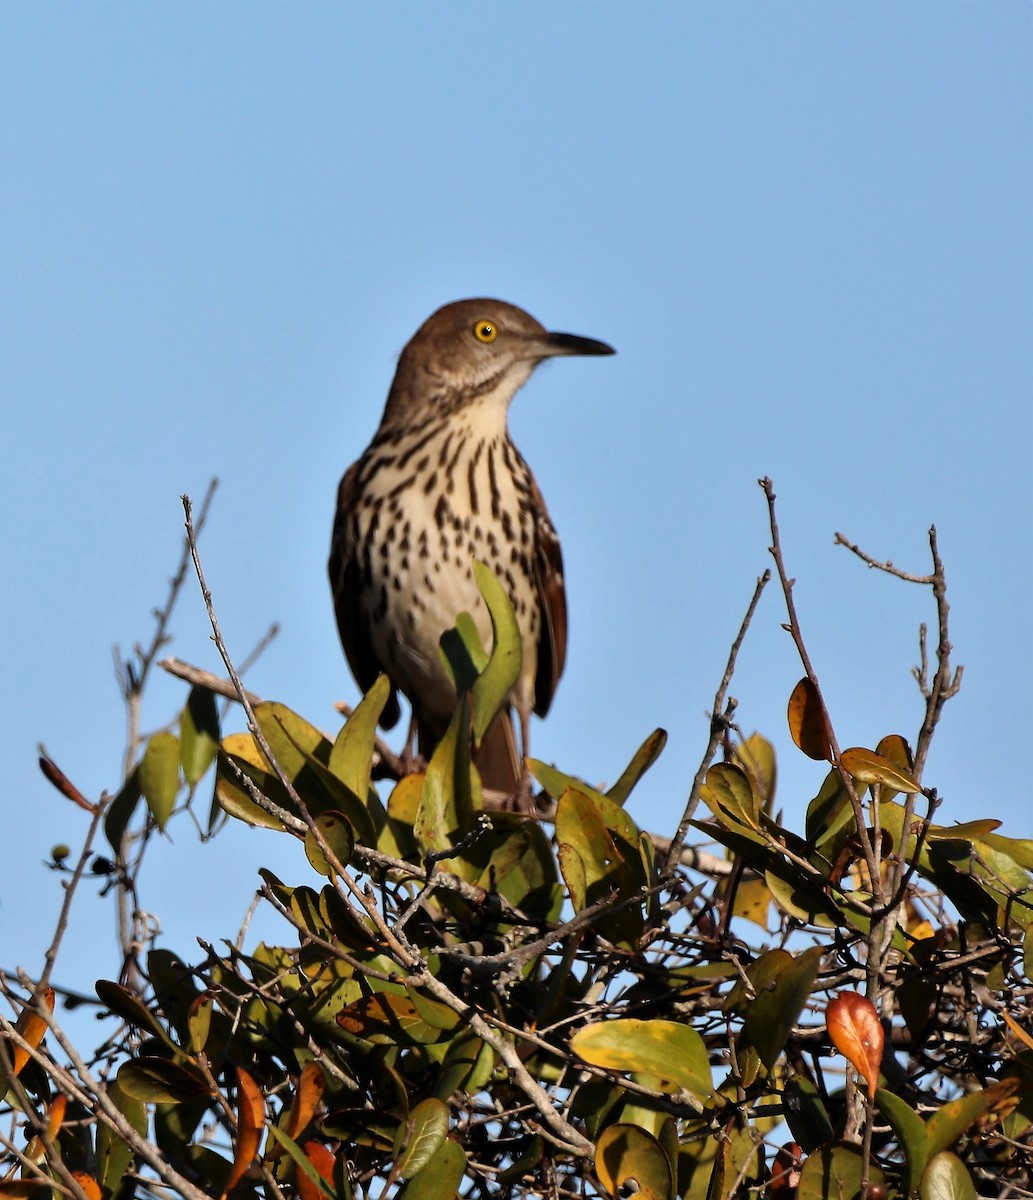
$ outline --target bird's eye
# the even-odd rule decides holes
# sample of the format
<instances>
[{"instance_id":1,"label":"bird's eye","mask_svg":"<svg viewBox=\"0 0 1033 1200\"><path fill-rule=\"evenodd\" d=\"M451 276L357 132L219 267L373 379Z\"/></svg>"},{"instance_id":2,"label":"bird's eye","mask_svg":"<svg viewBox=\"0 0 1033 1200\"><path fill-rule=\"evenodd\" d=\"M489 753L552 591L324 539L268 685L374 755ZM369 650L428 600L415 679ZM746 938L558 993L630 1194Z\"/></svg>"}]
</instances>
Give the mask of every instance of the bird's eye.
<instances>
[{"instance_id":1,"label":"bird's eye","mask_svg":"<svg viewBox=\"0 0 1033 1200\"><path fill-rule=\"evenodd\" d=\"M477 339L483 343L490 343L497 339L497 328L494 323L487 320L481 320L476 322L473 329L474 335Z\"/></svg>"}]
</instances>

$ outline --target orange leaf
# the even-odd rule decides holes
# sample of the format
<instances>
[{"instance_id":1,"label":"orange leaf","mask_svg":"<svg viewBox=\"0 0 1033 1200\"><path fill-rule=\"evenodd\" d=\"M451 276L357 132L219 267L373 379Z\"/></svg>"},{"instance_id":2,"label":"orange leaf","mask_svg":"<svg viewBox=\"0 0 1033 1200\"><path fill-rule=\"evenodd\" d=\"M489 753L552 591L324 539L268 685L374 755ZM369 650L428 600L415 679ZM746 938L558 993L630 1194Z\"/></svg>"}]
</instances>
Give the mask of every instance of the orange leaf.
<instances>
[{"instance_id":1,"label":"orange leaf","mask_svg":"<svg viewBox=\"0 0 1033 1200\"><path fill-rule=\"evenodd\" d=\"M333 1188L333 1180L336 1161L334 1154L322 1143L312 1140L304 1142L303 1149L306 1157L322 1178ZM300 1200L326 1200L320 1189L302 1170L297 1170L295 1181Z\"/></svg>"},{"instance_id":2,"label":"orange leaf","mask_svg":"<svg viewBox=\"0 0 1033 1200\"><path fill-rule=\"evenodd\" d=\"M321 1067L314 1061L309 1061L304 1067L300 1077L296 1094L287 1125L286 1131L290 1137L296 1140L298 1136L310 1122L325 1090L325 1078Z\"/></svg>"},{"instance_id":3,"label":"orange leaf","mask_svg":"<svg viewBox=\"0 0 1033 1200\"><path fill-rule=\"evenodd\" d=\"M24 1040L34 1049L40 1044L47 1029L47 1024L44 1018L27 1006L18 1017L15 1028ZM30 1058L29 1050L15 1044L11 1050L14 1077L19 1074ZM42 1001L48 1012L53 1013L55 994L53 988L46 988L42 996Z\"/></svg>"},{"instance_id":4,"label":"orange leaf","mask_svg":"<svg viewBox=\"0 0 1033 1200\"><path fill-rule=\"evenodd\" d=\"M72 1171L73 1177L82 1189L88 1200L101 1200L102 1195L101 1190L96 1180L88 1173L81 1171Z\"/></svg>"},{"instance_id":5,"label":"orange leaf","mask_svg":"<svg viewBox=\"0 0 1033 1200\"><path fill-rule=\"evenodd\" d=\"M830 725L826 709L817 688L809 678L805 677L796 685L789 700L787 716L792 738L800 750L813 759L832 762Z\"/></svg>"},{"instance_id":6,"label":"orange leaf","mask_svg":"<svg viewBox=\"0 0 1033 1200\"><path fill-rule=\"evenodd\" d=\"M325 1091L325 1078L321 1067L314 1061L309 1061L303 1068L291 1108L283 1127L284 1132L295 1142L312 1119ZM267 1158L272 1161L282 1156L284 1149L279 1142L267 1148Z\"/></svg>"},{"instance_id":7,"label":"orange leaf","mask_svg":"<svg viewBox=\"0 0 1033 1200\"><path fill-rule=\"evenodd\" d=\"M238 1089L237 1129L232 1169L219 1200L224 1200L244 1176L256 1157L265 1119L264 1099L261 1091L250 1075L239 1066L236 1070Z\"/></svg>"},{"instance_id":8,"label":"orange leaf","mask_svg":"<svg viewBox=\"0 0 1033 1200\"><path fill-rule=\"evenodd\" d=\"M884 1031L875 1008L865 997L853 992L842 992L829 1002L826 1012L828 1030L833 1044L867 1081L869 1098L874 1102L885 1041Z\"/></svg>"},{"instance_id":9,"label":"orange leaf","mask_svg":"<svg viewBox=\"0 0 1033 1200\"><path fill-rule=\"evenodd\" d=\"M47 1139L52 1140L57 1136L63 1122L67 1105L67 1098L63 1093L59 1093L50 1104L46 1113L45 1131Z\"/></svg>"}]
</instances>

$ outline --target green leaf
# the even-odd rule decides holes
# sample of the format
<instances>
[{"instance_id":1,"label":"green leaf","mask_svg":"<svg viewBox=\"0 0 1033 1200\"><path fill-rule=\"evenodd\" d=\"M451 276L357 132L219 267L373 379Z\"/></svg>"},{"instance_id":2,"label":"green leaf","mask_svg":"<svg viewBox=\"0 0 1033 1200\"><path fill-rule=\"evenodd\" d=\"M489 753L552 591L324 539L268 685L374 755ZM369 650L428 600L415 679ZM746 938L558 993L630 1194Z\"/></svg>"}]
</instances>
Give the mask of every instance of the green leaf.
<instances>
[{"instance_id":1,"label":"green leaf","mask_svg":"<svg viewBox=\"0 0 1033 1200\"><path fill-rule=\"evenodd\" d=\"M95 990L100 1000L108 1010L125 1021L133 1028L156 1036L172 1049L178 1049L157 1017L139 998L135 992L123 985L113 981L101 979L95 982Z\"/></svg>"},{"instance_id":2,"label":"green leaf","mask_svg":"<svg viewBox=\"0 0 1033 1200\"><path fill-rule=\"evenodd\" d=\"M122 787L111 803L104 818L104 834L117 857L121 855L123 838L141 797L139 774L139 764L137 764L125 780Z\"/></svg>"},{"instance_id":3,"label":"green leaf","mask_svg":"<svg viewBox=\"0 0 1033 1200\"><path fill-rule=\"evenodd\" d=\"M805 821L805 830L808 841L819 848L823 848L844 829L854 829L854 813L850 799L838 770L834 769L827 774L817 795L808 806Z\"/></svg>"},{"instance_id":4,"label":"green leaf","mask_svg":"<svg viewBox=\"0 0 1033 1200\"><path fill-rule=\"evenodd\" d=\"M1015 1079L1007 1079L993 1084L944 1104L934 1112L926 1122L928 1152L930 1160L951 1145L986 1112L1006 1096L1015 1090Z\"/></svg>"},{"instance_id":5,"label":"green leaf","mask_svg":"<svg viewBox=\"0 0 1033 1200\"><path fill-rule=\"evenodd\" d=\"M416 836L424 847L433 851L442 851L452 845L456 836L465 833L471 826L474 807L474 787L470 763L468 697L462 697L445 734L435 749L425 774L413 827Z\"/></svg>"},{"instance_id":6,"label":"green leaf","mask_svg":"<svg viewBox=\"0 0 1033 1200\"><path fill-rule=\"evenodd\" d=\"M522 642L514 610L504 586L491 568L485 563L475 559L473 563L474 576L490 615L493 632L493 646L488 662L471 688L473 729L475 742L479 743L495 716L507 701L520 675L523 661Z\"/></svg>"},{"instance_id":7,"label":"green leaf","mask_svg":"<svg viewBox=\"0 0 1033 1200\"><path fill-rule=\"evenodd\" d=\"M139 767L139 783L142 794L159 829L163 830L173 810L179 787L179 765L180 755L179 740L175 734L163 730L150 738Z\"/></svg>"},{"instance_id":8,"label":"green leaf","mask_svg":"<svg viewBox=\"0 0 1033 1200\"><path fill-rule=\"evenodd\" d=\"M929 1157L925 1123L909 1105L894 1093L880 1087L876 1093L876 1104L891 1126L904 1153L907 1166L905 1178L905 1193L910 1196L918 1188Z\"/></svg>"},{"instance_id":9,"label":"green leaf","mask_svg":"<svg viewBox=\"0 0 1033 1200\"><path fill-rule=\"evenodd\" d=\"M98 1122L96 1138L96 1178L104 1196L113 1196L135 1156L135 1151L111 1128L109 1122ZM133 1128L141 1135L146 1135L148 1127L147 1111L144 1102L128 1094L116 1079L107 1086L107 1095Z\"/></svg>"},{"instance_id":10,"label":"green leaf","mask_svg":"<svg viewBox=\"0 0 1033 1200\"><path fill-rule=\"evenodd\" d=\"M970 1175L963 1163L957 1156L949 1152L944 1151L935 1155L929 1163L923 1176L919 1192L921 1200L977 1200L977 1192Z\"/></svg>"},{"instance_id":11,"label":"green leaf","mask_svg":"<svg viewBox=\"0 0 1033 1200\"><path fill-rule=\"evenodd\" d=\"M314 818L313 822L332 854L343 867L347 864L354 849L355 841L354 831L347 819L342 813L331 810L325 812ZM336 869L328 862L313 830L309 828L305 835L305 853L310 863L317 872L332 879L337 875Z\"/></svg>"},{"instance_id":12,"label":"green leaf","mask_svg":"<svg viewBox=\"0 0 1033 1200\"><path fill-rule=\"evenodd\" d=\"M410 1179L426 1167L445 1141L449 1126L449 1109L440 1099L428 1098L417 1104L399 1127L395 1137L393 1149L395 1160L394 1174L403 1179Z\"/></svg>"},{"instance_id":13,"label":"green leaf","mask_svg":"<svg viewBox=\"0 0 1033 1200\"><path fill-rule=\"evenodd\" d=\"M194 787L208 770L215 758L220 737L219 723L215 697L209 690L195 685L191 689L185 706L180 715L180 762L184 777L190 787Z\"/></svg>"},{"instance_id":14,"label":"green leaf","mask_svg":"<svg viewBox=\"0 0 1033 1200\"><path fill-rule=\"evenodd\" d=\"M785 1082L782 1096L785 1119L793 1136L806 1153L812 1153L820 1146L832 1141L834 1133L826 1108L815 1086L804 1075L794 1075Z\"/></svg>"},{"instance_id":15,"label":"green leaf","mask_svg":"<svg viewBox=\"0 0 1033 1200\"><path fill-rule=\"evenodd\" d=\"M148 1103L179 1103L210 1095L210 1089L204 1078L171 1061L152 1057L143 1057L122 1063L117 1074L117 1081L125 1094L136 1100Z\"/></svg>"},{"instance_id":16,"label":"green leaf","mask_svg":"<svg viewBox=\"0 0 1033 1200\"><path fill-rule=\"evenodd\" d=\"M555 824L559 863L575 910L579 912L599 901L611 890L621 899L632 897L644 882L641 857L638 847L638 832L628 816L617 804L603 797L594 797L574 789L569 789L561 795L556 807ZM640 905L600 918L600 926L614 942L631 947L641 934L644 918Z\"/></svg>"},{"instance_id":17,"label":"green leaf","mask_svg":"<svg viewBox=\"0 0 1033 1200\"><path fill-rule=\"evenodd\" d=\"M754 1047L768 1071L772 1070L811 992L823 952L821 947L813 947L794 957L783 949L774 949L763 954L747 970L747 975L754 988L755 996L745 1004L744 1031L747 1042ZM737 984L729 995L728 1002L732 1002L743 985Z\"/></svg>"},{"instance_id":18,"label":"green leaf","mask_svg":"<svg viewBox=\"0 0 1033 1200\"><path fill-rule=\"evenodd\" d=\"M705 1043L695 1030L681 1023L660 1019L643 1020L628 1018L593 1023L576 1032L571 1038L570 1047L577 1055L593 1065L616 1071L648 1073L685 1090L702 1105L711 1101L714 1095L711 1072Z\"/></svg>"},{"instance_id":19,"label":"green leaf","mask_svg":"<svg viewBox=\"0 0 1033 1200\"><path fill-rule=\"evenodd\" d=\"M551 798L556 802L567 789L573 789L600 799L608 799L605 794L578 778L560 771L551 765L531 757L527 761L528 770Z\"/></svg>"},{"instance_id":20,"label":"green leaf","mask_svg":"<svg viewBox=\"0 0 1033 1200\"><path fill-rule=\"evenodd\" d=\"M673 1200L675 1192L671 1163L659 1141L646 1131L632 1124L620 1123L609 1126L596 1142L595 1169L600 1181L612 1196L621 1196L633 1192L636 1200Z\"/></svg>"},{"instance_id":21,"label":"green leaf","mask_svg":"<svg viewBox=\"0 0 1033 1200\"><path fill-rule=\"evenodd\" d=\"M657 729L643 742L618 780L606 793L609 799L623 806L626 802L631 792L641 778L655 762L663 750L667 740L667 732L662 729Z\"/></svg>"},{"instance_id":22,"label":"green leaf","mask_svg":"<svg viewBox=\"0 0 1033 1200\"><path fill-rule=\"evenodd\" d=\"M487 664L489 656L481 641L476 624L470 613L463 611L457 615L454 627L443 631L440 640L440 652L453 683L457 696L469 692L478 676Z\"/></svg>"},{"instance_id":23,"label":"green leaf","mask_svg":"<svg viewBox=\"0 0 1033 1200\"><path fill-rule=\"evenodd\" d=\"M466 1155L459 1144L446 1138L427 1164L396 1193L396 1200L454 1200L465 1173L466 1165Z\"/></svg>"},{"instance_id":24,"label":"green leaf","mask_svg":"<svg viewBox=\"0 0 1033 1200\"><path fill-rule=\"evenodd\" d=\"M390 683L386 675L381 675L363 697L343 726L334 743L328 761L329 769L359 801L366 801L370 788L372 761L375 748L377 725L390 694Z\"/></svg>"},{"instance_id":25,"label":"green leaf","mask_svg":"<svg viewBox=\"0 0 1033 1200\"><path fill-rule=\"evenodd\" d=\"M744 741L733 748L732 761L749 776L755 793L759 798L761 811L770 814L773 810L777 773L774 747L769 740L755 732Z\"/></svg>"},{"instance_id":26,"label":"green leaf","mask_svg":"<svg viewBox=\"0 0 1033 1200\"><path fill-rule=\"evenodd\" d=\"M704 786L701 790L701 798L718 820L731 820L735 825L744 826L755 830L759 828L761 807L759 798L748 775L742 768L730 763L717 763L708 770Z\"/></svg>"},{"instance_id":27,"label":"green leaf","mask_svg":"<svg viewBox=\"0 0 1033 1200\"><path fill-rule=\"evenodd\" d=\"M838 1143L830 1145L824 1145L810 1155L803 1164L797 1192L797 1200L861 1200L862 1155L859 1147L851 1144ZM885 1175L875 1164L871 1164L869 1171L869 1183L884 1185Z\"/></svg>"}]
</instances>

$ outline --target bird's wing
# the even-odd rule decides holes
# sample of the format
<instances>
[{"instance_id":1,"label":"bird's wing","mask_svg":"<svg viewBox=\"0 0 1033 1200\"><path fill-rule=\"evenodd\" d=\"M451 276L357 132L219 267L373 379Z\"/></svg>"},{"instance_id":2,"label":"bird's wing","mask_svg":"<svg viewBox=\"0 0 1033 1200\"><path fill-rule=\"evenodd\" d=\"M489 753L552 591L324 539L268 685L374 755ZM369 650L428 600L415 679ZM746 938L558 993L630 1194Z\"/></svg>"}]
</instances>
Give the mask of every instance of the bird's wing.
<instances>
[{"instance_id":1,"label":"bird's wing","mask_svg":"<svg viewBox=\"0 0 1033 1200\"><path fill-rule=\"evenodd\" d=\"M540 716L546 716L565 664L568 626L562 556L559 540L548 514L541 492L532 476L531 483L536 515L536 538L534 566L535 585L539 596L542 618L538 647L537 671L535 685L535 712Z\"/></svg>"},{"instance_id":2,"label":"bird's wing","mask_svg":"<svg viewBox=\"0 0 1033 1200\"><path fill-rule=\"evenodd\" d=\"M357 499L358 463L349 468L340 482L328 567L328 571L340 637L347 661L361 690L366 693L381 673L382 669L374 651L370 628L363 618L358 600L361 582L361 568L357 558L353 523L349 517ZM395 689L393 685L380 720L381 726L386 729L393 727L399 719L400 709Z\"/></svg>"}]
</instances>

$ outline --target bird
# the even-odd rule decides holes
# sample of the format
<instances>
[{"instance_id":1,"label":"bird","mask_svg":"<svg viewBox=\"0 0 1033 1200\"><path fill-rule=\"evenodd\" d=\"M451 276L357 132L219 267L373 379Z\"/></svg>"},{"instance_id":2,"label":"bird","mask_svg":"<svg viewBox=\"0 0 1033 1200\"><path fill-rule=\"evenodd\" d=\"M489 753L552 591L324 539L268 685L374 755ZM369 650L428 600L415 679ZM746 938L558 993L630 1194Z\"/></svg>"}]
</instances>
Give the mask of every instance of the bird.
<instances>
[{"instance_id":1,"label":"bird","mask_svg":"<svg viewBox=\"0 0 1033 1200\"><path fill-rule=\"evenodd\" d=\"M415 737L420 754L427 758L447 728L457 702L455 688L439 654L440 638L464 611L472 615L483 644L490 649L492 634L488 611L474 580L473 559L484 561L503 584L515 613L522 641L522 664L508 701L474 755L484 787L508 794L516 808L529 808L530 782L527 766L531 714L546 715L565 664L568 624L561 545L535 477L509 435L508 412L512 399L542 361L555 357L612 355L616 351L607 342L548 330L520 307L495 299L465 299L443 305L422 324L401 352L379 426L363 455L347 469L339 485L328 569L340 639L352 673L363 692L384 672L392 685L379 724L389 730L400 720L399 692L409 701L413 713L408 747ZM511 709L519 718L521 756L517 754Z\"/></svg>"}]
</instances>

